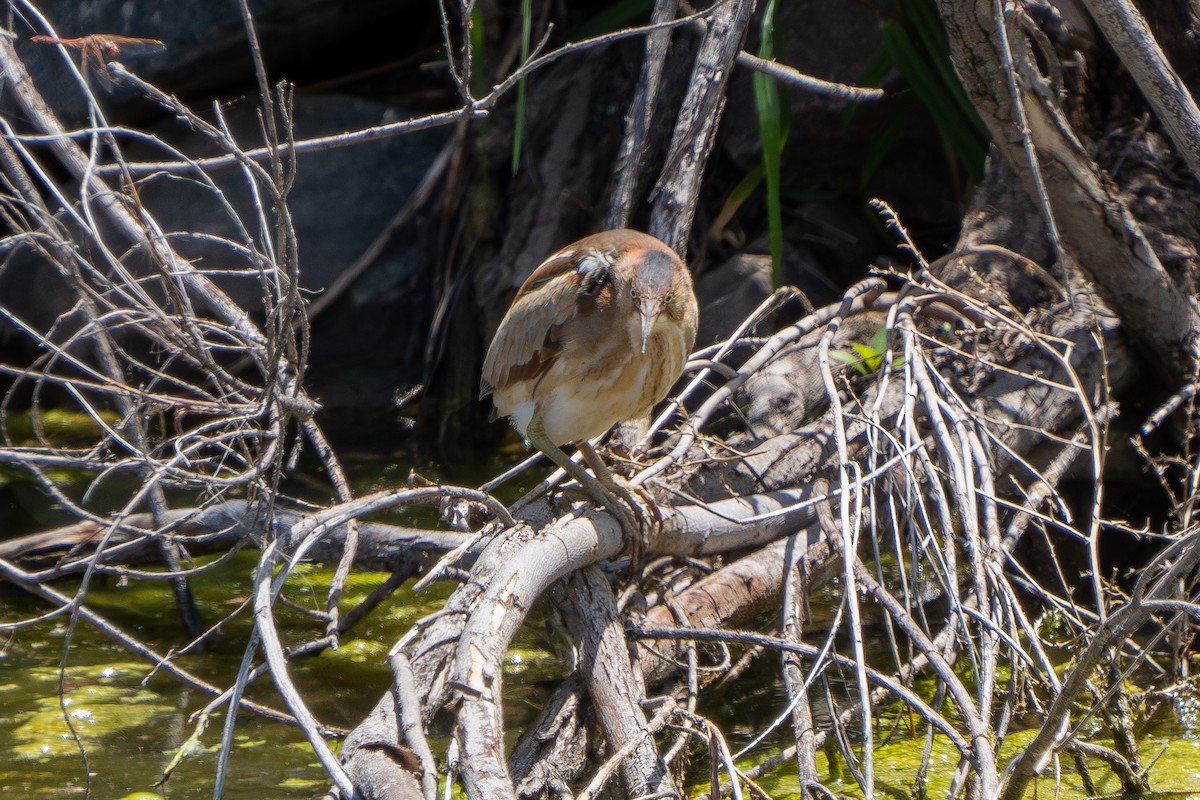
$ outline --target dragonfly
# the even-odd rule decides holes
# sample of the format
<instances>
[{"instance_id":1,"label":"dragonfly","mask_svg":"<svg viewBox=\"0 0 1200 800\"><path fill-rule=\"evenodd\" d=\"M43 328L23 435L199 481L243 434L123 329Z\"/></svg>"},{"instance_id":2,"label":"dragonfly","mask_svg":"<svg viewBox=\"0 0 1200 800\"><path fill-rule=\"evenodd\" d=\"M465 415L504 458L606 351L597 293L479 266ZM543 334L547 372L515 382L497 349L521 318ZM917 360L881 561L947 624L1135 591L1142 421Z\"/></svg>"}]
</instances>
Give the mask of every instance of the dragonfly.
<instances>
[{"instance_id":1,"label":"dragonfly","mask_svg":"<svg viewBox=\"0 0 1200 800\"><path fill-rule=\"evenodd\" d=\"M92 34L84 36L66 39L43 35L32 36L31 41L48 44L54 44L79 50L82 55L82 67L84 71L97 74L107 86L111 86L112 81L107 68L107 62L123 56L134 57L159 53L165 50L166 46L160 40L105 34Z\"/></svg>"}]
</instances>

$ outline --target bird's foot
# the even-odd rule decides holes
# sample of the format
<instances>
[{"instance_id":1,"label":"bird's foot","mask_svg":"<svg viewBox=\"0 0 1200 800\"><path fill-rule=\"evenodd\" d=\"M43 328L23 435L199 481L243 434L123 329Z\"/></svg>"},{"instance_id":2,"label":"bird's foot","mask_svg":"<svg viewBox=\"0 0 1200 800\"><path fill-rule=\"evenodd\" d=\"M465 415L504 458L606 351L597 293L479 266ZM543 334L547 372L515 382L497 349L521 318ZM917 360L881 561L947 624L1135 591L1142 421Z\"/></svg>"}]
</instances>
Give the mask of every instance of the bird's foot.
<instances>
[{"instance_id":1,"label":"bird's foot","mask_svg":"<svg viewBox=\"0 0 1200 800\"><path fill-rule=\"evenodd\" d=\"M588 481L581 481L581 486L567 488L564 493L573 495L578 499L592 500L607 511L616 519L632 550L642 550L646 540L654 532L654 520L660 519L649 498L642 499L636 495L645 491L628 485L624 481L600 480L588 475Z\"/></svg>"},{"instance_id":2,"label":"bird's foot","mask_svg":"<svg viewBox=\"0 0 1200 800\"><path fill-rule=\"evenodd\" d=\"M581 485L566 488L563 494L572 494L576 499L592 500L616 519L625 540L625 546L629 548L632 569L636 570L642 565L642 555L662 527L662 516L652 495L643 488L605 471L603 478L585 473L587 479L580 481Z\"/></svg>"},{"instance_id":3,"label":"bird's foot","mask_svg":"<svg viewBox=\"0 0 1200 800\"><path fill-rule=\"evenodd\" d=\"M568 457L560 448L547 438L539 418L535 415L528 424L526 432L530 442L578 482L589 495L615 517L621 527L632 555L635 568L640 566L642 553L663 522L653 498L643 489L629 484L623 479L615 476L588 442L579 442L579 448L594 475Z\"/></svg>"},{"instance_id":4,"label":"bird's foot","mask_svg":"<svg viewBox=\"0 0 1200 800\"><path fill-rule=\"evenodd\" d=\"M614 482L619 497L630 511L633 525L626 525L624 529L626 533L631 556L631 571L636 572L642 567L642 558L648 546L662 530L663 520L656 501L644 487L620 480Z\"/></svg>"},{"instance_id":5,"label":"bird's foot","mask_svg":"<svg viewBox=\"0 0 1200 800\"><path fill-rule=\"evenodd\" d=\"M595 475L597 482L612 496L619 499L624 508L620 515L610 504L605 504L607 509L621 520L631 553L634 570L640 567L642 554L648 545L661 529L662 518L654 499L643 487L630 483L610 470L596 451L587 443L581 443L580 448L585 458Z\"/></svg>"}]
</instances>

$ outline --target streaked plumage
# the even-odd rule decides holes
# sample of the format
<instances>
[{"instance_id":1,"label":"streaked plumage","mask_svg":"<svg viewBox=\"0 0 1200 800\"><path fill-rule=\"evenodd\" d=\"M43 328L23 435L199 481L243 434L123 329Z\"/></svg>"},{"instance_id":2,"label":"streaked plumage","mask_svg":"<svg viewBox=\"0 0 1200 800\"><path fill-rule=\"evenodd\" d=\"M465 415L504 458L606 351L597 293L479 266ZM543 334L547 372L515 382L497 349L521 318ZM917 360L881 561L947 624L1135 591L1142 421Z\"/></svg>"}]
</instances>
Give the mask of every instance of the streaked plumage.
<instances>
[{"instance_id":1,"label":"streaked plumage","mask_svg":"<svg viewBox=\"0 0 1200 800\"><path fill-rule=\"evenodd\" d=\"M525 437L531 419L536 413L549 440L556 445L595 438L618 422L645 417L679 377L696 337L697 307L689 271L675 253L657 238L631 230L612 230L586 237L549 257L525 281L500 326L485 358L480 395L492 394L498 414L509 415L515 428Z\"/></svg>"}]
</instances>

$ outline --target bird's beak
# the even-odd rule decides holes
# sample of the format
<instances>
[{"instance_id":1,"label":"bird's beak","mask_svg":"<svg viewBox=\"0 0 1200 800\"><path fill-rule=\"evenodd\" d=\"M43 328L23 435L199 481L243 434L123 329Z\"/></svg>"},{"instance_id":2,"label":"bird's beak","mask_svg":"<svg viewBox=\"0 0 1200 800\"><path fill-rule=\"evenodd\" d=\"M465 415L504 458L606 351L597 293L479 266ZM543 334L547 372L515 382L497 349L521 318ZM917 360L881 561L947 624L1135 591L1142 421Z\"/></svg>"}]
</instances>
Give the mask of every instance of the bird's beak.
<instances>
[{"instance_id":1,"label":"bird's beak","mask_svg":"<svg viewBox=\"0 0 1200 800\"><path fill-rule=\"evenodd\" d=\"M662 304L661 299L656 299L644 298L639 301L639 311L641 318L641 329L642 333L641 342L641 353L645 354L648 342L649 336L662 309Z\"/></svg>"}]
</instances>

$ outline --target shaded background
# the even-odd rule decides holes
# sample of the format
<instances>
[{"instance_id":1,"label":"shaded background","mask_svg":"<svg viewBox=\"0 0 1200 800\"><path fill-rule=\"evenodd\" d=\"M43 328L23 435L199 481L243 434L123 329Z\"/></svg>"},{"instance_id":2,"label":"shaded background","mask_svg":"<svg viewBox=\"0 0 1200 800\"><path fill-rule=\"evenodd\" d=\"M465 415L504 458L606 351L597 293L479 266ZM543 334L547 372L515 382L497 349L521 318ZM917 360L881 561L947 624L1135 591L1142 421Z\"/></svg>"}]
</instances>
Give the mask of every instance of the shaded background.
<instances>
[{"instance_id":1,"label":"shaded background","mask_svg":"<svg viewBox=\"0 0 1200 800\"><path fill-rule=\"evenodd\" d=\"M312 349L307 383L339 437L353 444L422 449L443 460L459 460L493 447L507 432L502 422L487 426L488 408L475 399L483 350L517 286L545 254L599 227L606 210L611 167L643 51L640 37L564 58L530 79L521 165L512 173L514 91L488 119L298 157L298 177L290 198L298 235L303 280L319 307L312 321ZM784 86L790 133L783 155L784 281L800 287L815 305L827 301L893 251L893 242L865 201L881 196L896 208L930 259L942 253L955 239L969 177L903 74L891 68L881 26L903 29L920 1L903 3L780 4L778 60L820 77L852 83L879 79L890 96L859 107ZM251 2L271 80L294 83L296 138L346 131L456 108L460 99L449 78L435 3ZM167 51L126 61L127 66L213 121L212 102L218 101L243 146L258 145L257 92L243 24L235 3L51 2L41 6L61 37L103 33L161 39ZM771 290L762 185L742 199L738 188L762 161L749 72L737 70L688 249L702 303L701 345L725 333ZM551 46L647 20L649 2L534 4L534 42L552 21ZM519 3L480 3L482 42L477 95L507 75L516 63L520 24ZM151 179L141 189L144 200L168 227L225 233L227 225L181 181ZM0 303L23 299L29 317L47 323L64 310L55 303L54 276L17 255L0 267ZM109 94L110 122L142 125L191 155L209 154L211 147L152 104L119 87ZM65 120L81 125L82 100L55 47L20 41L37 83ZM683 29L676 33L665 79L667 107L644 156L650 174L657 174L696 36ZM400 421L395 396L419 384L425 387L411 432ZM394 223L445 147L449 161L399 227ZM258 286L223 284L250 309L255 308ZM331 298L328 287L370 251L361 271ZM0 345L22 348L24 337L0 320ZM42 29L16 14L10 22L22 40ZM218 258L197 246L186 252L210 267ZM643 186L634 223L644 222L647 186Z\"/></svg>"}]
</instances>

